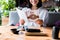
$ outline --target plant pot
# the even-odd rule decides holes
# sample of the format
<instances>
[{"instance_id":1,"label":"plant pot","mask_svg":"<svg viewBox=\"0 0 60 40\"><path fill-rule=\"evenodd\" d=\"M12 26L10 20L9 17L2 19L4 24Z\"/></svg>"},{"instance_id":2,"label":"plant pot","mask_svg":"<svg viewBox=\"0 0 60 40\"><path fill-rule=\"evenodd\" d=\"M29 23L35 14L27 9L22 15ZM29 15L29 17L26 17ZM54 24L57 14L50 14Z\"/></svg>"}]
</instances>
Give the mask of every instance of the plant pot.
<instances>
[{"instance_id":1,"label":"plant pot","mask_svg":"<svg viewBox=\"0 0 60 40\"><path fill-rule=\"evenodd\" d=\"M2 17L2 25L7 25L9 22L9 17Z\"/></svg>"}]
</instances>

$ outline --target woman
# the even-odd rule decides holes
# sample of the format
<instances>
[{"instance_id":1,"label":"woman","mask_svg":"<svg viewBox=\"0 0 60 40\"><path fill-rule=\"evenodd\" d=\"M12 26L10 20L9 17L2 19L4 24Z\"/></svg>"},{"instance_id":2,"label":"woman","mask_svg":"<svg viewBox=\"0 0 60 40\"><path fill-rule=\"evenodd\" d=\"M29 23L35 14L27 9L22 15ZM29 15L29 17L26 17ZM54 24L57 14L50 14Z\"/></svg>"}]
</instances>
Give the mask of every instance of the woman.
<instances>
[{"instance_id":1,"label":"woman","mask_svg":"<svg viewBox=\"0 0 60 40\"><path fill-rule=\"evenodd\" d=\"M27 20L26 21L24 15L22 19L21 17L23 16L19 17L21 18L20 21L20 25L24 25L33 26L39 27L38 26L42 25L47 15L47 10L46 10L42 8L41 9L42 3L42 1L40 0L28 0L28 7L27 8L23 8L22 10L26 16Z\"/></svg>"}]
</instances>

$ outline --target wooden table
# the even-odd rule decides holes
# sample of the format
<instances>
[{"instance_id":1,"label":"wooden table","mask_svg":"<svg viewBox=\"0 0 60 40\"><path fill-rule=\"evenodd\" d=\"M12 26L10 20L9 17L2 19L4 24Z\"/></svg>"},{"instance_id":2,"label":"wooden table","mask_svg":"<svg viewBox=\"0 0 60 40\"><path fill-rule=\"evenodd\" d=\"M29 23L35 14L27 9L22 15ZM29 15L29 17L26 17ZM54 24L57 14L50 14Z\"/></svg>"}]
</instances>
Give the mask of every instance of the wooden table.
<instances>
[{"instance_id":1,"label":"wooden table","mask_svg":"<svg viewBox=\"0 0 60 40\"><path fill-rule=\"evenodd\" d=\"M52 40L51 35L51 30L47 30L46 28L47 32L46 31L47 35L50 31L50 34L47 36L32 36L20 35L13 34L10 29L15 28L17 28L17 26L0 26L0 40Z\"/></svg>"}]
</instances>

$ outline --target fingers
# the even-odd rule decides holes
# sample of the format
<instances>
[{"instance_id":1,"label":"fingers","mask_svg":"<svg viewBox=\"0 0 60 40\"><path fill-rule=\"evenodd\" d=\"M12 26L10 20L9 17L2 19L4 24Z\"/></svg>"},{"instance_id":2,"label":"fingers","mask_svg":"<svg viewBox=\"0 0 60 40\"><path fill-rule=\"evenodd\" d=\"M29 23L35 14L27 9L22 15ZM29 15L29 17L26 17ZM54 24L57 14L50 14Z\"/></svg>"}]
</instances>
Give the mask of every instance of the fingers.
<instances>
[{"instance_id":1,"label":"fingers","mask_svg":"<svg viewBox=\"0 0 60 40\"><path fill-rule=\"evenodd\" d=\"M22 19L21 18L20 22L23 26L24 25L25 21Z\"/></svg>"}]
</instances>

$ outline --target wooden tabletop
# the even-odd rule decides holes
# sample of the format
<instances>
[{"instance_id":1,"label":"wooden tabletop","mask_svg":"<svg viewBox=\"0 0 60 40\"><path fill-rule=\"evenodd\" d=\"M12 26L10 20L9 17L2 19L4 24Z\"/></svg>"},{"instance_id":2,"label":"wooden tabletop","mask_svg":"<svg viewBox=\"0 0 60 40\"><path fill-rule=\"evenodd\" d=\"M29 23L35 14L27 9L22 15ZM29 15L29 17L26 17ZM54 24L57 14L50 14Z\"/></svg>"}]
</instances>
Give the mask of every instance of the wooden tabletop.
<instances>
[{"instance_id":1,"label":"wooden tabletop","mask_svg":"<svg viewBox=\"0 0 60 40\"><path fill-rule=\"evenodd\" d=\"M50 33L48 36L26 36L25 34L19 35L13 34L11 30L9 29L17 28L17 26L0 26L0 40L52 40L51 33L51 30L45 29L47 30L46 34Z\"/></svg>"}]
</instances>

